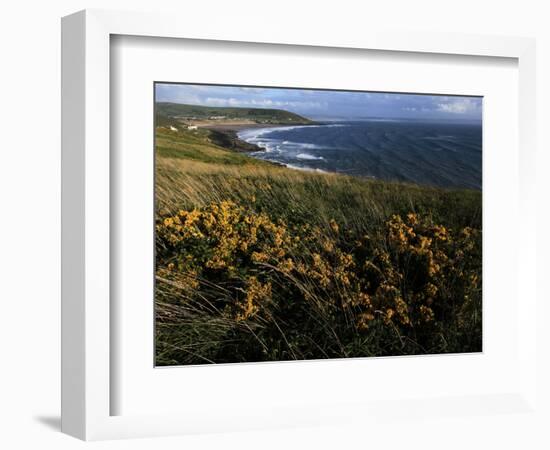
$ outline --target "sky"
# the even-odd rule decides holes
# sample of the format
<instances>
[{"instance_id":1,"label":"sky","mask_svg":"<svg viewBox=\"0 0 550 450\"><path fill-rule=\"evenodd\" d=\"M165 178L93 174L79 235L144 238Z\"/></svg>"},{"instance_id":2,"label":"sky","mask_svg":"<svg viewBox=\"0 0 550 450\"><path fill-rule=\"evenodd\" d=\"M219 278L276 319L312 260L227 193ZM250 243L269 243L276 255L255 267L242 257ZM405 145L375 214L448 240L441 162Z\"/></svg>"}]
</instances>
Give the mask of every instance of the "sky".
<instances>
[{"instance_id":1,"label":"sky","mask_svg":"<svg viewBox=\"0 0 550 450\"><path fill-rule=\"evenodd\" d=\"M477 122L481 122L482 112L482 98L475 97L405 94L369 92L273 88L262 88L231 86L180 84L164 84L156 84L156 101L182 103L209 106L219 106L272 108L288 110L312 119L337 120L358 120L370 118L407 119L422 119Z\"/></svg>"}]
</instances>

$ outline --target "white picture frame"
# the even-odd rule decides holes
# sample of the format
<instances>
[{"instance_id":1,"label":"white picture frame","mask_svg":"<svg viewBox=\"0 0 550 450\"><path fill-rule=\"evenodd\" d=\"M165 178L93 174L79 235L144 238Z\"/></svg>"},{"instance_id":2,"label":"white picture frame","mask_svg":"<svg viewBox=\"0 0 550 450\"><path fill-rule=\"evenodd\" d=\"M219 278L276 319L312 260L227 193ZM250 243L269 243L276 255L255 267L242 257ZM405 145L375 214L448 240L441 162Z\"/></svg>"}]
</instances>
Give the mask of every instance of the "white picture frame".
<instances>
[{"instance_id":1,"label":"white picture frame","mask_svg":"<svg viewBox=\"0 0 550 450\"><path fill-rule=\"evenodd\" d=\"M535 229L534 185L533 181L535 154L535 44L533 39L426 33L399 33L377 30L343 33L330 37L320 30L308 30L307 37L298 30L273 31L267 28L263 33L229 26L209 30L198 21L184 23L170 15L87 10L65 17L62 23L62 123L62 387L62 430L66 433L87 440L156 436L226 430L243 430L276 426L308 424L349 418L370 417L393 408L389 403L332 405L330 412L315 405L306 405L302 408L279 408L269 413L249 413L249 421L226 420L214 412L210 414L195 414L191 411L169 414L111 415L112 381L110 377L112 324L109 298L111 294L110 266L111 246L110 184L116 175L110 168L110 40L112 35L154 37L326 47L334 49L364 49L385 51L511 58L518 60L519 88L518 108L519 152L519 181L517 193L520 231L517 244L517 285L522 287L521 296L522 307L517 313L519 376L513 389L492 396L472 395L462 398L410 400L407 407L412 414L424 408L468 414L497 412L504 406L518 412L536 409L536 315L530 314L536 307L534 259L536 246L535 237L529 230Z\"/></svg>"}]
</instances>

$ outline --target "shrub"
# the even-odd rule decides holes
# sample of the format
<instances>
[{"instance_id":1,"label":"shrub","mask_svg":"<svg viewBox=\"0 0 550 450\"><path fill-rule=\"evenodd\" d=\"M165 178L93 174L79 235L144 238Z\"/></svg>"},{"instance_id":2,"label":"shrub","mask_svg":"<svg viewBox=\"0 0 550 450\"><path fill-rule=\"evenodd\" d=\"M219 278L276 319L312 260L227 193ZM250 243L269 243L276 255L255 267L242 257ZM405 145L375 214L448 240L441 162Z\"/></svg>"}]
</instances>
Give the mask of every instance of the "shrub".
<instances>
[{"instance_id":1,"label":"shrub","mask_svg":"<svg viewBox=\"0 0 550 450\"><path fill-rule=\"evenodd\" d=\"M393 215L379 226L364 231L331 218L324 223L294 223L256 211L252 198L246 206L227 201L214 202L207 206L159 216L156 225L157 275L157 363L173 364L250 361L473 351L481 351L481 232L468 227L453 230L434 223L430 216L411 213L403 216Z\"/></svg>"}]
</instances>

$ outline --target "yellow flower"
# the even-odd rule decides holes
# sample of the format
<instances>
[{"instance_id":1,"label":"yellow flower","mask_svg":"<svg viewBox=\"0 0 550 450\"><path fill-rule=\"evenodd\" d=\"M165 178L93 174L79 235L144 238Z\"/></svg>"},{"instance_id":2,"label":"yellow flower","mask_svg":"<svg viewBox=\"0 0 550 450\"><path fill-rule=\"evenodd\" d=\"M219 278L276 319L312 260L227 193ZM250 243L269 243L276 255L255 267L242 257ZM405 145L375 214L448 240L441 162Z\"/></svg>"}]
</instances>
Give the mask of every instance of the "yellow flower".
<instances>
[{"instance_id":1,"label":"yellow flower","mask_svg":"<svg viewBox=\"0 0 550 450\"><path fill-rule=\"evenodd\" d=\"M293 259L288 258L287 259L279 263L278 267L282 272L286 273L290 273L294 268L294 264L292 260Z\"/></svg>"},{"instance_id":2,"label":"yellow flower","mask_svg":"<svg viewBox=\"0 0 550 450\"><path fill-rule=\"evenodd\" d=\"M438 289L437 288L434 284L430 283L428 283L425 288L425 290L426 294L430 297L434 297L437 293Z\"/></svg>"},{"instance_id":3,"label":"yellow flower","mask_svg":"<svg viewBox=\"0 0 550 450\"><path fill-rule=\"evenodd\" d=\"M433 321L435 316L433 310L425 305L421 305L419 309L420 309L420 311L421 317L424 322L429 322Z\"/></svg>"},{"instance_id":4,"label":"yellow flower","mask_svg":"<svg viewBox=\"0 0 550 450\"><path fill-rule=\"evenodd\" d=\"M417 215L414 213L408 213L407 216L408 222L413 226L418 224L419 222Z\"/></svg>"},{"instance_id":5,"label":"yellow flower","mask_svg":"<svg viewBox=\"0 0 550 450\"><path fill-rule=\"evenodd\" d=\"M271 298L271 291L272 287L270 282L263 284L258 281L256 277L251 276L247 278L246 285L246 298L244 304L240 304L241 312L236 316L237 320L245 320L257 314L260 310L260 306Z\"/></svg>"}]
</instances>

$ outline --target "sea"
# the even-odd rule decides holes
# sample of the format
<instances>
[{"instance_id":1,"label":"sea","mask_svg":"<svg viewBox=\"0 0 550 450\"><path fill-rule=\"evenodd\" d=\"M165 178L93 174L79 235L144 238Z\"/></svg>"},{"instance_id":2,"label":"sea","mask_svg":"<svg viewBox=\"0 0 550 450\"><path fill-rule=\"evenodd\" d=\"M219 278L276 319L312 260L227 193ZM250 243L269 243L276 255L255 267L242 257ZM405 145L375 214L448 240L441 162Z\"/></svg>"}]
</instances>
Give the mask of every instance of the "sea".
<instances>
[{"instance_id":1,"label":"sea","mask_svg":"<svg viewBox=\"0 0 550 450\"><path fill-rule=\"evenodd\" d=\"M439 122L425 122L406 120L373 119L360 121L346 121L312 125L245 129L238 131L239 138L262 148L264 150L250 153L252 157L282 164L297 170L324 172L334 172L361 177L406 182L450 188L465 188L482 190L482 124Z\"/></svg>"}]
</instances>

